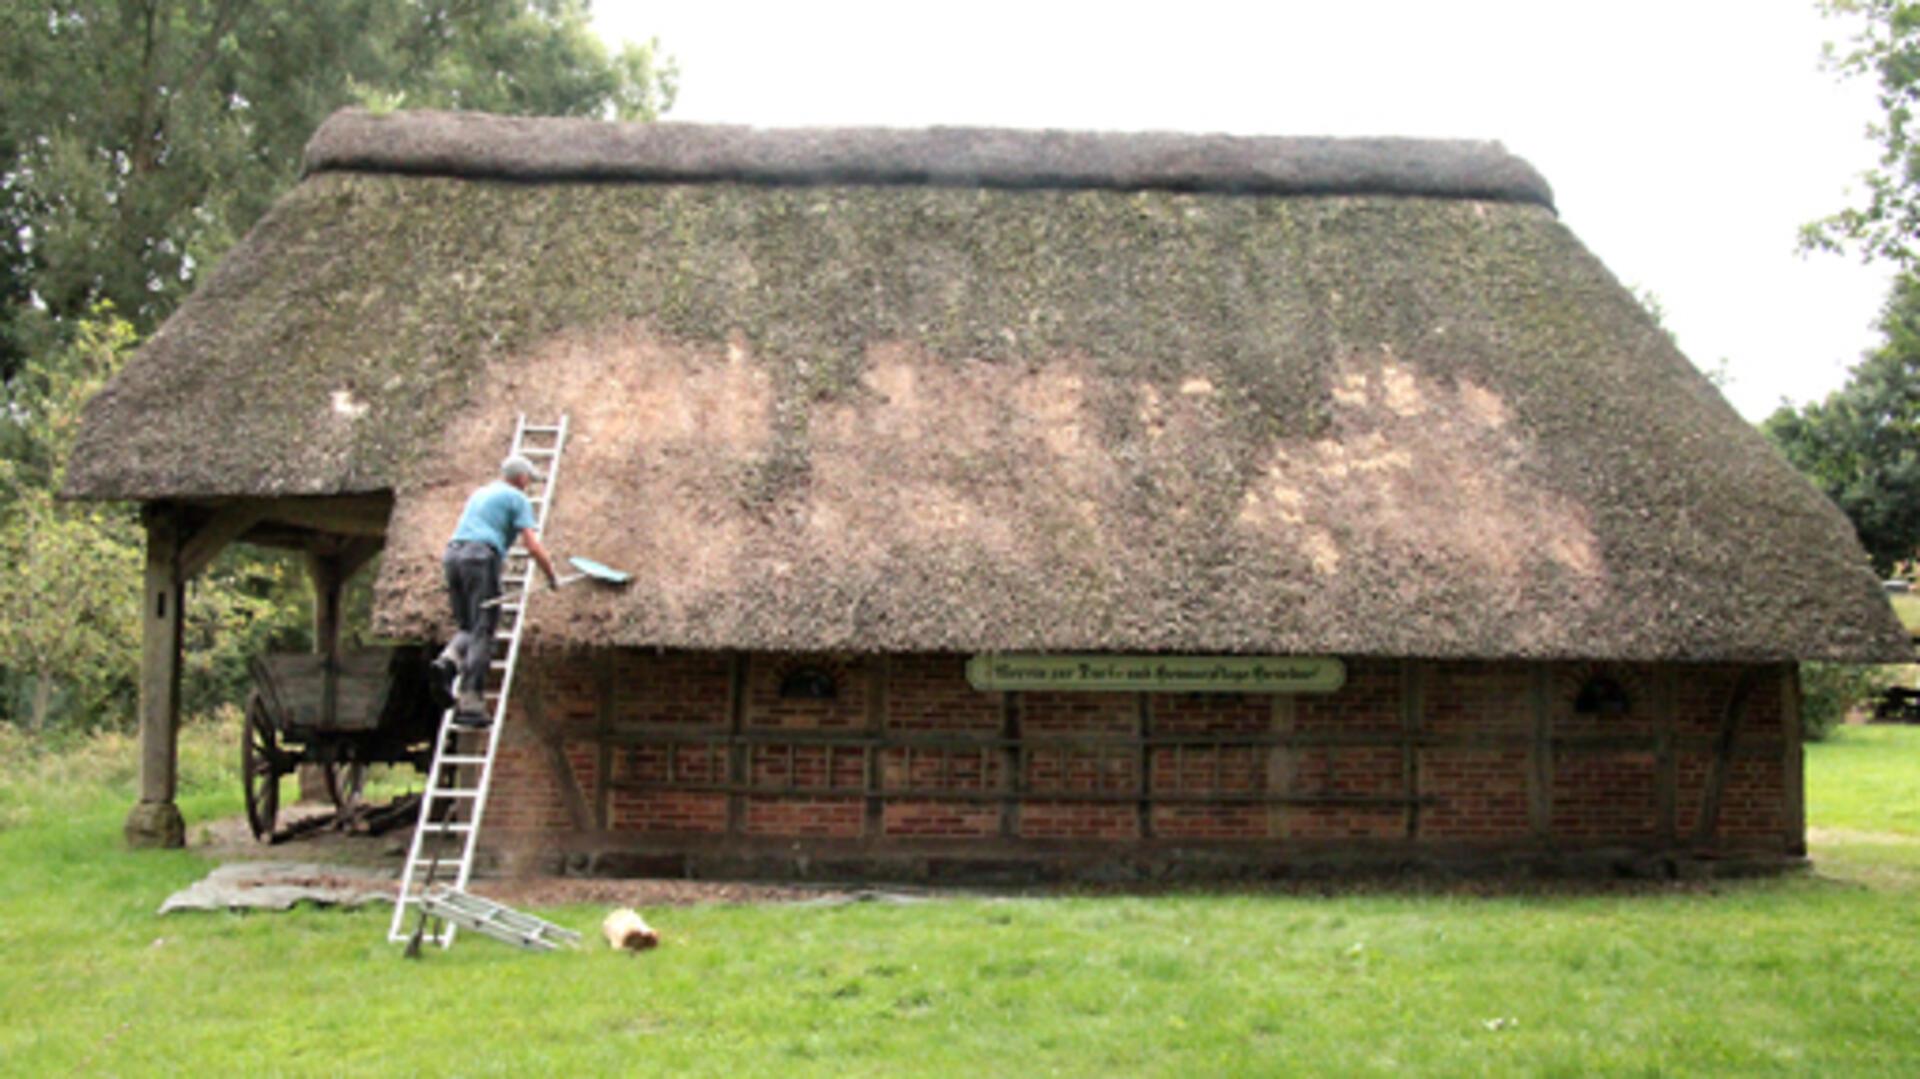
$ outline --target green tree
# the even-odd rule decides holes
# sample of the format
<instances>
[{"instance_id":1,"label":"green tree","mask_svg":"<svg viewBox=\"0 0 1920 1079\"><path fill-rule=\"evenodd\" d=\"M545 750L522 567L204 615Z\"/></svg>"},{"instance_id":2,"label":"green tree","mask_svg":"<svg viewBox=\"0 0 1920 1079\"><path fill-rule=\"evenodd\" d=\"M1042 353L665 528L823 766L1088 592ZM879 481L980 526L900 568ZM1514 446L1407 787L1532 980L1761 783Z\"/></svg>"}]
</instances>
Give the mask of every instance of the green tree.
<instances>
[{"instance_id":1,"label":"green tree","mask_svg":"<svg viewBox=\"0 0 1920 1079\"><path fill-rule=\"evenodd\" d=\"M1764 421L1761 427L1791 462L1817 484L1850 519L1878 570L1885 575L1920 551L1920 280L1900 278L1879 320L1884 342L1853 367L1846 383L1823 400L1798 409L1783 405Z\"/></svg>"},{"instance_id":2,"label":"green tree","mask_svg":"<svg viewBox=\"0 0 1920 1079\"><path fill-rule=\"evenodd\" d=\"M1920 238L1920 142L1916 142L1915 110L1920 104L1920 4L1909 0L1819 0L1826 15L1854 22L1858 29L1845 43L1826 45L1827 66L1847 76L1872 78L1878 85L1878 102L1884 116L1868 127L1868 134L1880 147L1879 165L1866 175L1865 201L1804 227L1802 246L1831 250L1854 249L1869 258L1892 260L1906 270L1914 269L1916 238Z\"/></svg>"},{"instance_id":3,"label":"green tree","mask_svg":"<svg viewBox=\"0 0 1920 1079\"><path fill-rule=\"evenodd\" d=\"M55 499L80 404L296 178L305 141L330 111L349 104L651 119L671 104L677 73L652 42L610 53L590 30L588 0L22 0L0 3L0 715L26 715L36 725L90 722L131 715L140 548L138 526L129 507L62 505ZM244 657L267 647L302 647L309 632L304 574L291 558L238 548L223 554L189 589L184 699L190 710L233 698L245 678Z\"/></svg>"},{"instance_id":4,"label":"green tree","mask_svg":"<svg viewBox=\"0 0 1920 1079\"><path fill-rule=\"evenodd\" d=\"M131 327L103 310L79 326L70 353L21 373L13 406L34 438L23 460L0 460L0 491L6 495L6 513L0 516L0 650L0 666L19 676L8 681L27 690L25 713L33 730L45 730L58 700L76 711L99 715L128 692L139 646L136 620L128 617L141 570L141 547L134 521L126 507L58 504L52 496L74 437L80 406L112 375L135 339Z\"/></svg>"},{"instance_id":5,"label":"green tree","mask_svg":"<svg viewBox=\"0 0 1920 1079\"><path fill-rule=\"evenodd\" d=\"M353 103L650 119L672 102L676 75L651 42L610 54L589 28L589 0L59 0L0 4L0 336L0 379L9 379L29 353L52 346L61 328L104 299L141 334L151 331L190 289L198 271L212 264L297 177L304 141L331 110Z\"/></svg>"},{"instance_id":6,"label":"green tree","mask_svg":"<svg viewBox=\"0 0 1920 1079\"><path fill-rule=\"evenodd\" d=\"M0 632L0 715L21 718L33 729L125 724L131 720L140 642L133 612L143 570L143 537L133 508L125 504L63 503L56 499L85 402L117 371L138 340L131 326L102 304L74 326L73 342L57 354L30 359L16 378L11 406L20 422L19 456L0 460ZM272 647L303 648L308 645L310 610L299 565L290 557L236 546L225 553L192 584L185 609L186 666L182 692L190 712L238 699L246 679L246 657Z\"/></svg>"}]
</instances>

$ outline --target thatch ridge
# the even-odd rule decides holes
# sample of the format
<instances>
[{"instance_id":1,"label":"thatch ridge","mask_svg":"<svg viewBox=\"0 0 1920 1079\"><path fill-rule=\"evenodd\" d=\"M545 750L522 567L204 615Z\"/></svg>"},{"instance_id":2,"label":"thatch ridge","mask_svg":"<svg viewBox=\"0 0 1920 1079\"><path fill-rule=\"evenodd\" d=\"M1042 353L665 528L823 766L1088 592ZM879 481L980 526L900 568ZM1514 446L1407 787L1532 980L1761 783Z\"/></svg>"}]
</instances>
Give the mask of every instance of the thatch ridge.
<instances>
[{"instance_id":1,"label":"thatch ridge","mask_svg":"<svg viewBox=\"0 0 1920 1079\"><path fill-rule=\"evenodd\" d=\"M1398 138L1275 137L942 127L924 129L854 128L759 129L733 125L674 123L620 123L574 118L520 118L458 112L418 111L387 114L351 109L337 112L322 125L305 150L305 171L381 172L529 182L590 181L697 183L918 185L1031 189L1166 190L1264 195L1390 195L1528 202L1552 208L1552 193L1544 177L1497 142Z\"/></svg>"}]
</instances>

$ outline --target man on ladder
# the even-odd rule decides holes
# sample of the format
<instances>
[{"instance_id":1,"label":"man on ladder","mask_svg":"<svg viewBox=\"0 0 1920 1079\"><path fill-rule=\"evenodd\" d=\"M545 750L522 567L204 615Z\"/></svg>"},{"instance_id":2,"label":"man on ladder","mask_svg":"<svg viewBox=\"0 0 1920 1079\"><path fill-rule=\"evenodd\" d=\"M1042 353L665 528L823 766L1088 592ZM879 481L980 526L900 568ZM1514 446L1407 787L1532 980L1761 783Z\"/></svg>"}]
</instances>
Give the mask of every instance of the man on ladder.
<instances>
[{"instance_id":1,"label":"man on ladder","mask_svg":"<svg viewBox=\"0 0 1920 1079\"><path fill-rule=\"evenodd\" d=\"M501 566L517 538L538 565L551 587L559 587L555 568L538 535L536 517L526 489L541 476L527 457L516 454L502 461L500 479L475 490L468 499L442 559L451 604L459 631L434 665L445 674L457 673L455 724L477 730L491 724L483 693L500 608L487 602L501 595Z\"/></svg>"}]
</instances>

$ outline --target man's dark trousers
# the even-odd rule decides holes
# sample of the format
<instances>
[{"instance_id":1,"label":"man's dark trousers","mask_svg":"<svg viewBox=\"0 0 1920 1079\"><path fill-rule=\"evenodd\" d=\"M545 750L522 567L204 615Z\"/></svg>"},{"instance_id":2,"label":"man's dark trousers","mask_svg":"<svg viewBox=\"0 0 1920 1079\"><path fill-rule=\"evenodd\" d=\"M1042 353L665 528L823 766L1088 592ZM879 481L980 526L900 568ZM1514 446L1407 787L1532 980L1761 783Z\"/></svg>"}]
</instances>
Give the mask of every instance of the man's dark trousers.
<instances>
[{"instance_id":1,"label":"man's dark trousers","mask_svg":"<svg viewBox=\"0 0 1920 1079\"><path fill-rule=\"evenodd\" d=\"M480 694L491 657L493 639L499 615L499 606L486 606L487 601L500 596L501 555L489 544L476 541L456 541L448 545L442 560L454 618L464 640L464 650L455 648L460 657L461 672L457 690L461 697Z\"/></svg>"}]
</instances>

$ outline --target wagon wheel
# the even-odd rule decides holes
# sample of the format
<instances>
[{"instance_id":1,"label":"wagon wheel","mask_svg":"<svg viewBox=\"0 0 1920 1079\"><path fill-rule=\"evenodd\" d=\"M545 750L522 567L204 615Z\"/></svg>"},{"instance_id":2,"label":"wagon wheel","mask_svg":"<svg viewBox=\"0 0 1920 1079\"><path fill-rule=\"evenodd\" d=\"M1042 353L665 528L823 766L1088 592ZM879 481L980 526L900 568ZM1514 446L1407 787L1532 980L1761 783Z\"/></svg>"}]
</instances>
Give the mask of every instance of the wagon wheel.
<instances>
[{"instance_id":1,"label":"wagon wheel","mask_svg":"<svg viewBox=\"0 0 1920 1079\"><path fill-rule=\"evenodd\" d=\"M364 790L368 768L365 763L352 761L334 761L321 766L328 795L338 812L344 815L358 805Z\"/></svg>"},{"instance_id":2,"label":"wagon wheel","mask_svg":"<svg viewBox=\"0 0 1920 1079\"><path fill-rule=\"evenodd\" d=\"M247 816L250 828L256 839L271 841L277 820L279 779L288 769L283 767L277 732L264 700L257 691L249 695L242 738L242 776Z\"/></svg>"}]
</instances>

